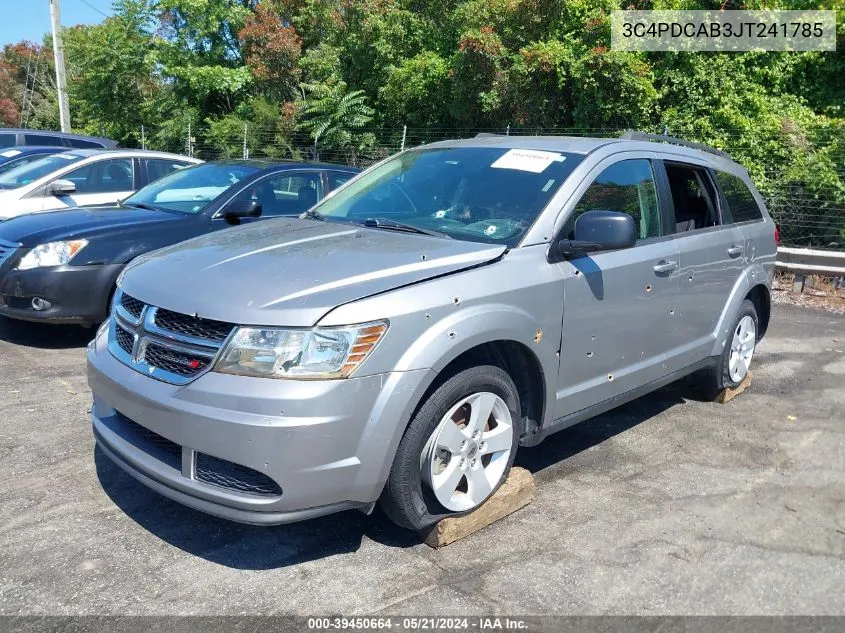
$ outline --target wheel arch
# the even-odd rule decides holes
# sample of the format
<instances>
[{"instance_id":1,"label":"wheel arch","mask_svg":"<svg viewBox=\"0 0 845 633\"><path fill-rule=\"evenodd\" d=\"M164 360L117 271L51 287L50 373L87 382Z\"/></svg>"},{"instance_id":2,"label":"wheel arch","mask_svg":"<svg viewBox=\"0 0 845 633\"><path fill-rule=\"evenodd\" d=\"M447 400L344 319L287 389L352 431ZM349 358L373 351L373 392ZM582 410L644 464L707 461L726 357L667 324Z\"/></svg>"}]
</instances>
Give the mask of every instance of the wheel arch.
<instances>
[{"instance_id":1,"label":"wheel arch","mask_svg":"<svg viewBox=\"0 0 845 633\"><path fill-rule=\"evenodd\" d=\"M760 307L755 302L755 306L758 310L758 315L761 320L761 331L765 332L770 315L770 293L767 281L769 277L765 268L759 262L755 262L744 270L735 283L722 311L721 315L713 333L715 338L710 356L720 356L731 335L731 327L743 301L747 299L754 301L760 301ZM761 315L761 306L765 315L765 317ZM762 325L764 319L765 326Z\"/></svg>"},{"instance_id":2,"label":"wheel arch","mask_svg":"<svg viewBox=\"0 0 845 633\"><path fill-rule=\"evenodd\" d=\"M415 412L429 395L448 379L463 370L478 365L490 365L499 367L508 374L516 386L519 394L521 410L520 436L535 435L541 427L546 406L546 395L545 374L539 359L529 347L519 341L508 339L499 339L479 344L463 351L446 363L426 390L423 396L416 405Z\"/></svg>"},{"instance_id":3,"label":"wheel arch","mask_svg":"<svg viewBox=\"0 0 845 633\"><path fill-rule=\"evenodd\" d=\"M771 297L769 289L765 284L757 284L751 288L745 297L745 299L751 300L755 307L758 317L758 324L757 341L761 340L766 333L770 319L771 313Z\"/></svg>"}]
</instances>

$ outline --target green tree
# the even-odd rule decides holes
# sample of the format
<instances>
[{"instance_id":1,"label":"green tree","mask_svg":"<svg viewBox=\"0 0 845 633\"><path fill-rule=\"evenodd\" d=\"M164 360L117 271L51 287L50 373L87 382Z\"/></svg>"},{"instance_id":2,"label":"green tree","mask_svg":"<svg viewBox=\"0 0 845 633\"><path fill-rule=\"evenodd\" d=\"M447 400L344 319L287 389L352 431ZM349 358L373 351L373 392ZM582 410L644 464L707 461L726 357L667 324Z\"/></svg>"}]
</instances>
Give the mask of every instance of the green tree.
<instances>
[{"instance_id":1,"label":"green tree","mask_svg":"<svg viewBox=\"0 0 845 633\"><path fill-rule=\"evenodd\" d=\"M153 17L152 8L143 0L120 0L115 6L115 15L106 19L100 25L80 26L65 31L64 38L69 78L68 86L74 126L94 134L103 133L125 144L139 143L142 124L149 127L159 121L154 115L153 103L162 98L167 89L156 74L152 43L145 30Z\"/></svg>"},{"instance_id":2,"label":"green tree","mask_svg":"<svg viewBox=\"0 0 845 633\"><path fill-rule=\"evenodd\" d=\"M357 156L359 152L372 146L375 140L373 134L364 130L373 120L374 110L368 105L365 94L360 90L348 91L344 81L333 85L321 84L302 84L303 95L298 104L301 129L309 133L314 142L315 148L321 147L344 152L353 164L357 164Z\"/></svg>"},{"instance_id":3,"label":"green tree","mask_svg":"<svg viewBox=\"0 0 845 633\"><path fill-rule=\"evenodd\" d=\"M156 61L165 80L173 83L178 100L207 113L231 112L252 82L253 74L245 64L238 33L242 31L247 19L255 10L257 0L151 0L151 7L159 17L153 37Z\"/></svg>"},{"instance_id":4,"label":"green tree","mask_svg":"<svg viewBox=\"0 0 845 633\"><path fill-rule=\"evenodd\" d=\"M449 62L433 51L426 51L403 61L387 70L387 78L379 91L378 108L385 122L391 125L407 124L412 127L433 127L442 124L448 117L446 106L448 100L450 81L450 69Z\"/></svg>"}]
</instances>

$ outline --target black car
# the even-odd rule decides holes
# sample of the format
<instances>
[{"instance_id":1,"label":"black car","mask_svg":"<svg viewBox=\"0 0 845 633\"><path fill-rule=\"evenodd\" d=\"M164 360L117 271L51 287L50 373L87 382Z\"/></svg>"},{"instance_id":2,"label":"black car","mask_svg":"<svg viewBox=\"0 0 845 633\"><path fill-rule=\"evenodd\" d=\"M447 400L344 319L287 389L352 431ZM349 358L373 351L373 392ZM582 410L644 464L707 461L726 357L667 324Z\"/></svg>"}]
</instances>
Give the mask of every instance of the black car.
<instances>
[{"instance_id":1,"label":"black car","mask_svg":"<svg viewBox=\"0 0 845 633\"><path fill-rule=\"evenodd\" d=\"M235 160L204 163L174 172L141 189L116 206L79 208L24 215L0 223L0 315L22 320L93 325L105 319L118 276L128 262L140 255L202 234L262 218L299 215L319 201L326 193L355 176L360 169L326 164Z\"/></svg>"},{"instance_id":2,"label":"black car","mask_svg":"<svg viewBox=\"0 0 845 633\"><path fill-rule=\"evenodd\" d=\"M108 149L117 147L117 142L111 139L56 131L13 128L0 128L0 148L7 148L15 146L61 146L67 149Z\"/></svg>"},{"instance_id":3,"label":"black car","mask_svg":"<svg viewBox=\"0 0 845 633\"><path fill-rule=\"evenodd\" d=\"M6 172L30 163L42 157L67 151L67 148L56 146L16 146L0 151L0 175Z\"/></svg>"}]
</instances>

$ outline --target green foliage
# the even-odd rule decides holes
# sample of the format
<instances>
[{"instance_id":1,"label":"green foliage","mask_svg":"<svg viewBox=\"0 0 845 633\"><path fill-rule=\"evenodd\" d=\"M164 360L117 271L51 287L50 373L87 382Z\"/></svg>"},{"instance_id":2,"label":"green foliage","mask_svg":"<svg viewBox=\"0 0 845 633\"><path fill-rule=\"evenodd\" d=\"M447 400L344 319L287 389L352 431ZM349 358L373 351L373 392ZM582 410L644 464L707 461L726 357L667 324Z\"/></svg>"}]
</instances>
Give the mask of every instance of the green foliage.
<instances>
[{"instance_id":1,"label":"green foliage","mask_svg":"<svg viewBox=\"0 0 845 633\"><path fill-rule=\"evenodd\" d=\"M67 58L73 61L68 66L69 79L68 84L71 107L76 118L82 123L79 128L94 134L103 133L123 143L137 142L141 125L156 121L148 116L152 101L158 99L165 89L154 74L154 57L151 53L151 44L144 30L145 26L152 18L152 12L145 2L137 0L124 0L120 13L95 26L80 26L64 31L64 42Z\"/></svg>"},{"instance_id":2,"label":"green foliage","mask_svg":"<svg viewBox=\"0 0 845 633\"><path fill-rule=\"evenodd\" d=\"M416 138L443 135L436 130L515 129L538 132L571 127L605 135L624 128L664 131L722 147L746 165L777 216L808 224L807 213L824 214L826 240L843 230L845 126L845 24L841 1L783 0L117 0L112 17L99 24L65 31L72 119L79 130L110 135L125 144L139 144L143 125L147 146L180 151L188 150L187 128L190 123L201 155L242 156L244 135L253 154L290 156L310 138L316 146L355 163L375 145L374 129L382 125L398 135L406 123ZM622 8L650 9L827 8L838 8L839 51L832 53L625 53L609 50L610 12ZM54 71L49 38L42 47L28 42L6 47L0 55L0 124L57 127Z\"/></svg>"},{"instance_id":3,"label":"green foliage","mask_svg":"<svg viewBox=\"0 0 845 633\"><path fill-rule=\"evenodd\" d=\"M445 105L449 95L450 69L449 62L436 53L428 51L407 59L388 69L386 81L379 91L378 102L380 111L384 120L393 125L406 124L413 127L430 127L438 125L446 118Z\"/></svg>"},{"instance_id":4,"label":"green foliage","mask_svg":"<svg viewBox=\"0 0 845 633\"><path fill-rule=\"evenodd\" d=\"M251 155L281 159L286 158L296 160L302 160L301 152L292 146L291 140L294 130L293 122L280 110L278 105L258 96L245 103L234 112L220 117L206 119L207 131L205 140L211 150L211 155L228 158L244 158L244 144ZM201 151L198 155L202 157Z\"/></svg>"},{"instance_id":5,"label":"green foliage","mask_svg":"<svg viewBox=\"0 0 845 633\"><path fill-rule=\"evenodd\" d=\"M179 99L210 113L233 110L239 95L243 94L254 78L249 68L245 66L238 33L244 28L245 22L255 9L256 0L149 0L158 17L157 27L151 37L155 50L155 58L163 77L171 82Z\"/></svg>"},{"instance_id":6,"label":"green foliage","mask_svg":"<svg viewBox=\"0 0 845 633\"><path fill-rule=\"evenodd\" d=\"M299 128L309 133L316 147L320 147L348 151L354 165L357 153L374 145L374 134L362 131L373 119L374 110L367 105L365 93L360 90L348 91L345 82L334 84L303 84L302 88L304 95L297 105L300 118Z\"/></svg>"},{"instance_id":7,"label":"green foliage","mask_svg":"<svg viewBox=\"0 0 845 633\"><path fill-rule=\"evenodd\" d=\"M658 92L654 86L654 76L648 64L635 54L622 52L613 52L599 48L591 51L575 63L573 70L574 124L588 128L644 128L655 119Z\"/></svg>"}]
</instances>

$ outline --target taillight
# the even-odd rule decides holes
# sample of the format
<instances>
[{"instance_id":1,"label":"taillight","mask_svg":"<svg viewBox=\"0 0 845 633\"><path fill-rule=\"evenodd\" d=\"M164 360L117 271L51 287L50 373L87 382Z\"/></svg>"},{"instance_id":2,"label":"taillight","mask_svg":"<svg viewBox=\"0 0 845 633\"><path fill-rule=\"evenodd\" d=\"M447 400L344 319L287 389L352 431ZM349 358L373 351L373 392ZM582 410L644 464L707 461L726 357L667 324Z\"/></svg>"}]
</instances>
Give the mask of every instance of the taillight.
<instances>
[{"instance_id":1,"label":"taillight","mask_svg":"<svg viewBox=\"0 0 845 633\"><path fill-rule=\"evenodd\" d=\"M780 235L779 228L777 224L775 224L774 229L774 239L776 246L779 246L780 242Z\"/></svg>"}]
</instances>

